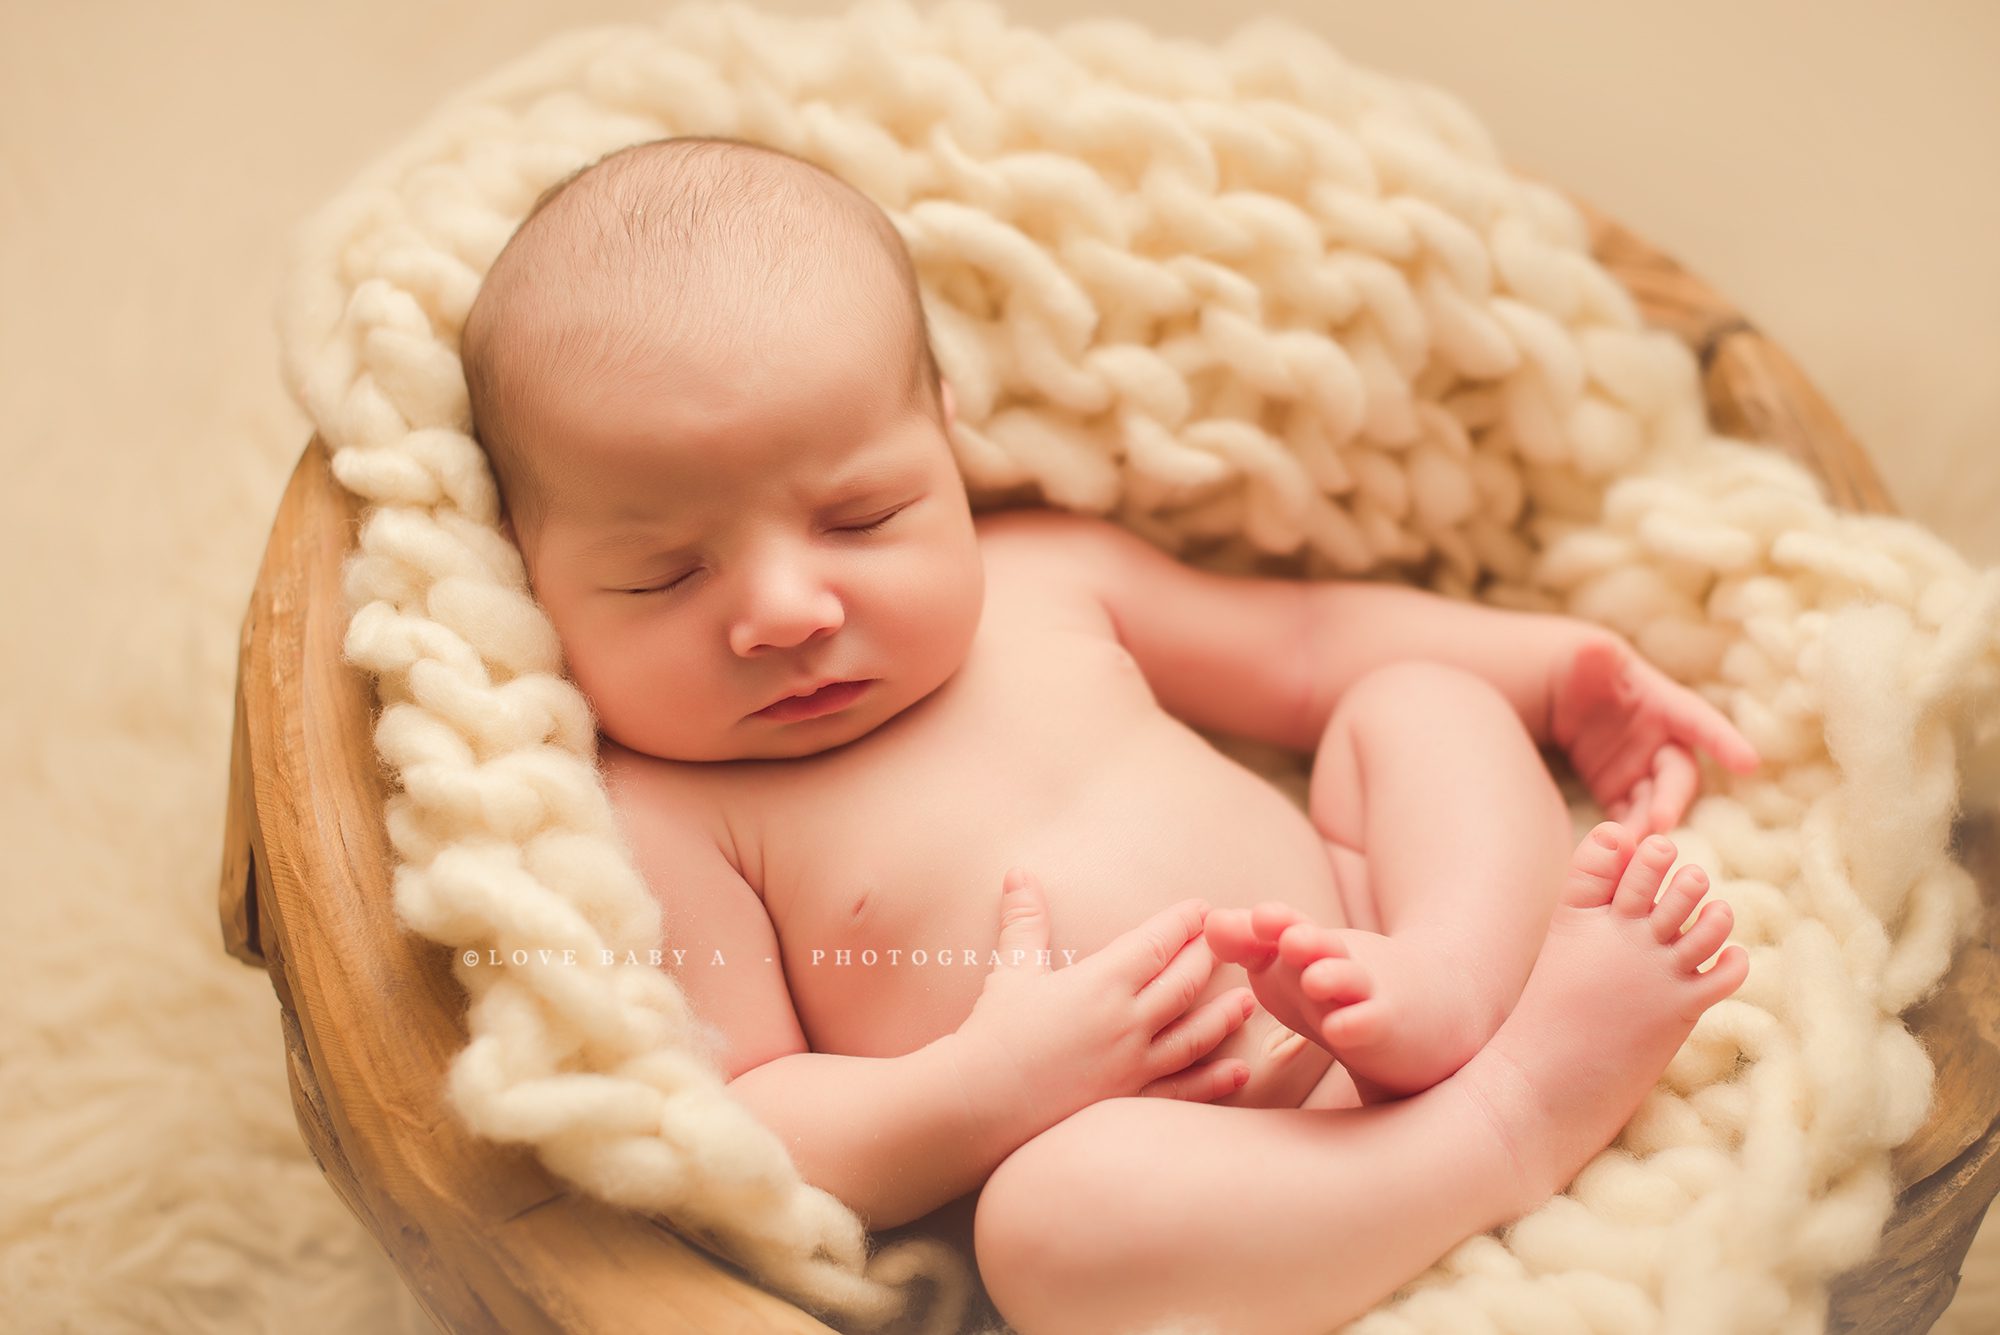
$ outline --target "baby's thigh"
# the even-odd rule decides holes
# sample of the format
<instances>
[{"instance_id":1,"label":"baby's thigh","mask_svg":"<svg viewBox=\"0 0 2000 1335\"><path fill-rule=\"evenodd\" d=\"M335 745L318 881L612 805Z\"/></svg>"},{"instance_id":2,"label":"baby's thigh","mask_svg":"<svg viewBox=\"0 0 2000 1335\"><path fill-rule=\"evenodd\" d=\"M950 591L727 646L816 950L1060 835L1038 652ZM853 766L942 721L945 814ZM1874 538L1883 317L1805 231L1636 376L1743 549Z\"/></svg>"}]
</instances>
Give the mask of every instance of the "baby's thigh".
<instances>
[{"instance_id":1,"label":"baby's thigh","mask_svg":"<svg viewBox=\"0 0 2000 1335\"><path fill-rule=\"evenodd\" d=\"M1312 772L1308 812L1323 844L1345 926L1380 933L1384 928L1376 908L1363 836L1363 781L1351 746L1341 745L1330 747L1323 741Z\"/></svg>"},{"instance_id":2,"label":"baby's thigh","mask_svg":"<svg viewBox=\"0 0 2000 1335\"><path fill-rule=\"evenodd\" d=\"M1378 932L1382 930L1370 887L1366 851L1366 785L1354 732L1366 716L1364 706L1385 693L1365 677L1346 692L1336 706L1316 748L1309 781L1307 813L1323 843L1347 926Z\"/></svg>"},{"instance_id":3,"label":"baby's thigh","mask_svg":"<svg viewBox=\"0 0 2000 1335\"><path fill-rule=\"evenodd\" d=\"M1478 792L1491 792L1495 784L1541 784L1553 792L1552 779L1507 700L1491 684L1462 669L1427 661L1405 661L1383 665L1361 675L1342 692L1316 746L1308 790L1307 813L1322 839L1349 925L1378 933L1384 930L1371 879L1368 854L1371 844L1426 845L1437 839L1437 821Z\"/></svg>"},{"instance_id":4,"label":"baby's thigh","mask_svg":"<svg viewBox=\"0 0 2000 1335\"><path fill-rule=\"evenodd\" d=\"M1421 774L1429 765L1403 763L1406 757L1421 755L1424 762L1433 761L1438 736L1441 710L1468 690L1490 692L1492 688L1457 669L1429 662L1397 662L1373 668L1350 683L1338 698L1316 745L1308 791L1308 813L1323 837L1334 845L1357 851L1366 847L1369 825L1369 798L1410 797L1420 793L1386 793L1383 789L1407 785L1412 769ZM1383 782L1392 778L1403 781L1401 785Z\"/></svg>"}]
</instances>

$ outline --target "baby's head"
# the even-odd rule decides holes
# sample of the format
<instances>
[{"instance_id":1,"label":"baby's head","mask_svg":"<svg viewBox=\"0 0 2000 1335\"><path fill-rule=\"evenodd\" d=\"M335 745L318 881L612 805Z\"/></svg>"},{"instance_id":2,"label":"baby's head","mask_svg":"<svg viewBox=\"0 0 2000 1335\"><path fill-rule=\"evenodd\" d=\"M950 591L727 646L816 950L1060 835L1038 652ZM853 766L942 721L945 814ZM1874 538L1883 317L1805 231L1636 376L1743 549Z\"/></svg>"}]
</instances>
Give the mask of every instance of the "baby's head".
<instances>
[{"instance_id":1,"label":"baby's head","mask_svg":"<svg viewBox=\"0 0 2000 1335\"><path fill-rule=\"evenodd\" d=\"M981 618L985 579L968 500L947 440L955 406L932 358L912 263L894 226L871 200L826 171L777 151L733 140L673 138L611 154L547 191L494 262L467 318L461 345L476 434L496 470L506 529L561 640L567 667L611 742L664 759L699 761L805 756L858 738L936 690L961 666ZM777 700L831 680L870 683L844 709L791 721L762 711Z\"/></svg>"}]
</instances>

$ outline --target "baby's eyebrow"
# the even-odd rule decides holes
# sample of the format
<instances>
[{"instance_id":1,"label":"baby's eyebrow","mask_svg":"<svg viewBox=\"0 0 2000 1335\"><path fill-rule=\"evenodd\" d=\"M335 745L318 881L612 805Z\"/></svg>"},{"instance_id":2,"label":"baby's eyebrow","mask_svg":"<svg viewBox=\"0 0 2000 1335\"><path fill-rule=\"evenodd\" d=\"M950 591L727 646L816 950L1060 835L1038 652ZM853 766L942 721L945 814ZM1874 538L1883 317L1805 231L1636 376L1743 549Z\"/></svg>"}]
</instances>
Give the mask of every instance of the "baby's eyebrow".
<instances>
[{"instance_id":1,"label":"baby's eyebrow","mask_svg":"<svg viewBox=\"0 0 2000 1335\"><path fill-rule=\"evenodd\" d=\"M677 555L689 545L660 541L656 529L642 527L624 529L602 534L580 547L581 557L592 558L626 555L639 550L647 558ZM858 468L846 471L820 493L819 509L838 507L902 484L896 470L879 468Z\"/></svg>"},{"instance_id":2,"label":"baby's eyebrow","mask_svg":"<svg viewBox=\"0 0 2000 1335\"><path fill-rule=\"evenodd\" d=\"M581 555L587 558L625 554L640 549L647 549L649 556L657 546L658 554L670 554L675 549L670 545L659 544L655 533L644 529L633 529L602 535L582 546Z\"/></svg>"},{"instance_id":3,"label":"baby's eyebrow","mask_svg":"<svg viewBox=\"0 0 2000 1335\"><path fill-rule=\"evenodd\" d=\"M661 539L659 528L628 528L598 535L578 548L578 557L587 562L625 557L649 562L682 554L690 544Z\"/></svg>"}]
</instances>

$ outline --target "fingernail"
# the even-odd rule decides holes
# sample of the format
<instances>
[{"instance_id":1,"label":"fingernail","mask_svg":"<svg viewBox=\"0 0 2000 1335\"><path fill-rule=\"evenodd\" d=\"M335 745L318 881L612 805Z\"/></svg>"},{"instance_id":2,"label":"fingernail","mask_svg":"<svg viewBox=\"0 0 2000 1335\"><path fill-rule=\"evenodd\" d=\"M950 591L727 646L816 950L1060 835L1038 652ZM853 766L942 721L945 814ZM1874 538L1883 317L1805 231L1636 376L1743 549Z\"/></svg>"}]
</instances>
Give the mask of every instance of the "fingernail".
<instances>
[{"instance_id":1,"label":"fingernail","mask_svg":"<svg viewBox=\"0 0 2000 1335\"><path fill-rule=\"evenodd\" d=\"M1598 829L1593 836L1595 842L1608 849L1616 847L1617 840L1615 835L1612 831L1605 829Z\"/></svg>"}]
</instances>

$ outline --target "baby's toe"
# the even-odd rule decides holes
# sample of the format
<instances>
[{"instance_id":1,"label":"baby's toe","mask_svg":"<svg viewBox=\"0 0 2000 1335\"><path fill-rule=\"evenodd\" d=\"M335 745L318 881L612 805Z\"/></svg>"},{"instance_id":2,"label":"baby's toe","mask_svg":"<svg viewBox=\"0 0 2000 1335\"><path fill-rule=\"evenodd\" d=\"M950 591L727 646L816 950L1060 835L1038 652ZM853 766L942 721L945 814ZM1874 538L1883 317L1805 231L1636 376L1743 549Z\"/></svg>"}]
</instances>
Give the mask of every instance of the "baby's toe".
<instances>
[{"instance_id":1,"label":"baby's toe","mask_svg":"<svg viewBox=\"0 0 2000 1335\"><path fill-rule=\"evenodd\" d=\"M1309 965L1300 975L1300 991L1311 1000L1348 1006L1372 995L1372 978L1364 967L1352 959L1322 958Z\"/></svg>"},{"instance_id":2,"label":"baby's toe","mask_svg":"<svg viewBox=\"0 0 2000 1335\"><path fill-rule=\"evenodd\" d=\"M1230 963L1259 966L1266 965L1277 957L1273 944L1259 938L1252 926L1250 913L1241 909L1218 909L1210 912L1204 923L1204 935L1210 947L1219 959Z\"/></svg>"},{"instance_id":3,"label":"baby's toe","mask_svg":"<svg viewBox=\"0 0 2000 1335\"><path fill-rule=\"evenodd\" d=\"M1379 1040L1385 1032L1390 1012L1389 1006L1380 998L1371 998L1352 1005L1347 1005L1331 1011L1320 1021L1320 1033L1327 1043L1336 1047L1365 1047Z\"/></svg>"},{"instance_id":4,"label":"baby's toe","mask_svg":"<svg viewBox=\"0 0 2000 1335\"><path fill-rule=\"evenodd\" d=\"M1249 914L1250 922L1257 935L1266 941L1275 943L1288 927L1306 921L1305 915L1292 905L1279 901L1264 901L1256 906Z\"/></svg>"},{"instance_id":5,"label":"baby's toe","mask_svg":"<svg viewBox=\"0 0 2000 1335\"><path fill-rule=\"evenodd\" d=\"M1698 866L1686 866L1676 872L1652 913L1651 924L1655 938L1663 945L1676 941L1694 908L1708 888L1706 873Z\"/></svg>"},{"instance_id":6,"label":"baby's toe","mask_svg":"<svg viewBox=\"0 0 2000 1335\"><path fill-rule=\"evenodd\" d=\"M1651 913L1664 874L1677 855L1673 843L1663 836L1653 835L1641 841L1621 877L1613 902L1618 911L1632 917L1643 917Z\"/></svg>"},{"instance_id":7,"label":"baby's toe","mask_svg":"<svg viewBox=\"0 0 2000 1335\"><path fill-rule=\"evenodd\" d=\"M1616 821L1605 821L1596 826L1574 852L1563 896L1565 902L1577 908L1597 908L1611 901L1620 877L1632 855L1631 835Z\"/></svg>"},{"instance_id":8,"label":"baby's toe","mask_svg":"<svg viewBox=\"0 0 2000 1335\"><path fill-rule=\"evenodd\" d=\"M1338 930L1301 920L1285 929L1277 941L1280 958L1301 970L1317 960L1329 957L1345 957L1349 954Z\"/></svg>"},{"instance_id":9,"label":"baby's toe","mask_svg":"<svg viewBox=\"0 0 2000 1335\"><path fill-rule=\"evenodd\" d=\"M1672 948L1681 966L1690 970L1698 968L1726 940L1733 922L1733 912L1727 903L1717 900L1705 905L1691 927L1674 942Z\"/></svg>"},{"instance_id":10,"label":"baby's toe","mask_svg":"<svg viewBox=\"0 0 2000 1335\"><path fill-rule=\"evenodd\" d=\"M1702 1010L1733 994L1746 979L1749 969L1749 955L1742 946L1733 944L1726 947L1717 958L1716 962L1707 972L1694 974L1695 987L1694 994Z\"/></svg>"}]
</instances>

